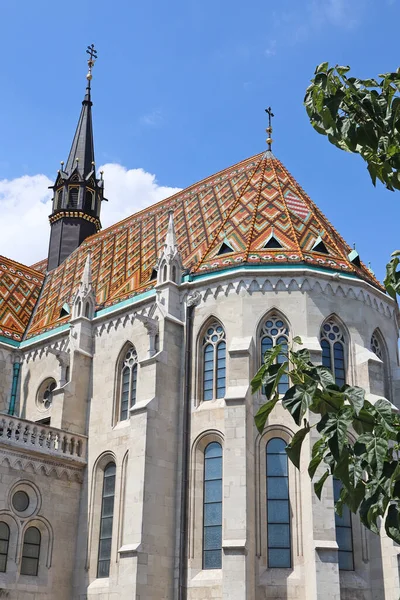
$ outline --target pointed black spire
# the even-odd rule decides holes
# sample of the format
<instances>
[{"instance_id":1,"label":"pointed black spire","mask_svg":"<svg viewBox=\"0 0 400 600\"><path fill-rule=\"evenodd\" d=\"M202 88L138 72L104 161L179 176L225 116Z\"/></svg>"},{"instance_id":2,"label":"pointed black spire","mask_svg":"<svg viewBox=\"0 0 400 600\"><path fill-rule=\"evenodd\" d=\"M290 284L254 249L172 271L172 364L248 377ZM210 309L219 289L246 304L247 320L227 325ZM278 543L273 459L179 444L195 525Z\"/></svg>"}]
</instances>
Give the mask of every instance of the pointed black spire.
<instances>
[{"instance_id":1,"label":"pointed black spire","mask_svg":"<svg viewBox=\"0 0 400 600\"><path fill-rule=\"evenodd\" d=\"M69 155L65 169L66 173L71 174L77 168L84 177L88 175L93 169L93 165L95 161L94 154L93 129L92 124L92 112L91 110L92 104L90 97L90 88L87 88L85 97L82 103L82 109Z\"/></svg>"},{"instance_id":2,"label":"pointed black spire","mask_svg":"<svg viewBox=\"0 0 400 600\"><path fill-rule=\"evenodd\" d=\"M98 180L95 170L94 145L93 138L91 89L92 71L97 55L93 44L86 49L89 55L86 93L82 104L82 108L66 166L62 163L54 186L53 211L50 217L51 231L48 261L48 270L52 270L64 261L88 236L92 235L101 229L100 216L101 201L104 200L103 193L104 184L102 176Z\"/></svg>"}]
</instances>

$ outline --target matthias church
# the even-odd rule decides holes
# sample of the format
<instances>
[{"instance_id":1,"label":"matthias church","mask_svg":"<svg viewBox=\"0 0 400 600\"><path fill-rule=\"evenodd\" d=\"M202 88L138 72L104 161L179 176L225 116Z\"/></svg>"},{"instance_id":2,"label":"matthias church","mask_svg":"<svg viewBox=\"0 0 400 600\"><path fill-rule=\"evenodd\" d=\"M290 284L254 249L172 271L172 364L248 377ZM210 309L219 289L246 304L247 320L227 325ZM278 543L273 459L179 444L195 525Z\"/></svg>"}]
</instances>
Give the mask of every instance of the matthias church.
<instances>
[{"instance_id":1,"label":"matthias church","mask_svg":"<svg viewBox=\"0 0 400 600\"><path fill-rule=\"evenodd\" d=\"M399 406L398 308L355 250L349 246L270 148L253 155L104 230L100 225L105 182L96 169L93 138L91 76L96 53L92 48L85 96L67 162L62 164L54 180L48 256L35 265L21 265L8 256L0 259L0 596L17 600L399 600L400 548L384 535L372 535L350 511L339 517L334 512L335 482L327 482L320 502L315 495L307 471L312 437L304 447L300 472L288 460L284 449L296 431L291 417L278 403L260 436L253 418L265 398L261 392L253 396L250 383L262 362L263 352L277 344L288 347L298 335L316 363L330 367L338 382L363 386L371 403L382 397ZM284 393L290 382L282 379L280 393Z\"/></svg>"}]
</instances>

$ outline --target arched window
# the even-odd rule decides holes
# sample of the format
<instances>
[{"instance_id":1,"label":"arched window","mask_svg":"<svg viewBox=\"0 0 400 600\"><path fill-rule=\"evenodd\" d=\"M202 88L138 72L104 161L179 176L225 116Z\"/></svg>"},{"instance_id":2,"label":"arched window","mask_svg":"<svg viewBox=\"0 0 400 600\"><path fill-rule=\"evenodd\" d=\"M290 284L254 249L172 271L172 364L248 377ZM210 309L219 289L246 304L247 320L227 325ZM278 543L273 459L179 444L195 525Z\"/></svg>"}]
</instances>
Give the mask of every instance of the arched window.
<instances>
[{"instance_id":1,"label":"arched window","mask_svg":"<svg viewBox=\"0 0 400 600\"><path fill-rule=\"evenodd\" d=\"M35 527L29 527L26 531L24 537L22 554L21 569L20 573L23 575L37 576L38 572L41 540L40 530Z\"/></svg>"},{"instance_id":2,"label":"arched window","mask_svg":"<svg viewBox=\"0 0 400 600\"><path fill-rule=\"evenodd\" d=\"M79 187L70 187L69 190L68 200L68 204L67 208L71 209L72 208L77 208L78 206Z\"/></svg>"},{"instance_id":3,"label":"arched window","mask_svg":"<svg viewBox=\"0 0 400 600\"><path fill-rule=\"evenodd\" d=\"M266 320L261 331L261 355L263 360L265 352L270 349L279 344L282 348L282 353L277 357L277 362L281 363L286 360L285 353L287 354L288 349L289 329L287 324L282 317L276 314L271 314ZM289 379L287 375L283 375L280 380L278 387L279 394L285 394L289 387Z\"/></svg>"},{"instance_id":4,"label":"arched window","mask_svg":"<svg viewBox=\"0 0 400 600\"><path fill-rule=\"evenodd\" d=\"M124 420L128 418L129 412L129 408L133 406L136 402L137 376L138 360L136 351L132 345L126 353L122 364L121 377L120 402L120 420Z\"/></svg>"},{"instance_id":5,"label":"arched window","mask_svg":"<svg viewBox=\"0 0 400 600\"><path fill-rule=\"evenodd\" d=\"M346 371L345 362L345 341L343 333L340 327L334 319L331 318L324 323L321 329L320 340L322 351L322 364L331 370L335 378L336 384L340 387L345 384Z\"/></svg>"},{"instance_id":6,"label":"arched window","mask_svg":"<svg viewBox=\"0 0 400 600\"><path fill-rule=\"evenodd\" d=\"M287 444L282 438L271 438L267 444L266 449L266 470L267 492L267 534L268 568L291 568L291 542L290 519L289 484L288 479L288 461L285 449Z\"/></svg>"},{"instance_id":7,"label":"arched window","mask_svg":"<svg viewBox=\"0 0 400 600\"><path fill-rule=\"evenodd\" d=\"M219 398L225 397L226 381L226 349L225 332L223 328L219 323L215 322L208 326L203 341L203 400L207 401Z\"/></svg>"},{"instance_id":8,"label":"arched window","mask_svg":"<svg viewBox=\"0 0 400 600\"><path fill-rule=\"evenodd\" d=\"M163 281L164 283L167 279L167 265L164 265L163 270Z\"/></svg>"},{"instance_id":9,"label":"arched window","mask_svg":"<svg viewBox=\"0 0 400 600\"><path fill-rule=\"evenodd\" d=\"M377 330L375 330L371 338L371 349L378 358L382 361L383 367L383 384L385 397L390 400L390 390L389 381L388 362L386 350L380 332Z\"/></svg>"},{"instance_id":10,"label":"arched window","mask_svg":"<svg viewBox=\"0 0 400 600\"><path fill-rule=\"evenodd\" d=\"M9 542L10 532L9 526L4 522L0 522L0 572L6 572L7 561L8 553Z\"/></svg>"},{"instance_id":11,"label":"arched window","mask_svg":"<svg viewBox=\"0 0 400 600\"><path fill-rule=\"evenodd\" d=\"M111 554L112 538L112 532L114 505L116 467L114 461L107 464L104 471L100 529L97 576L99 578L104 578L109 576Z\"/></svg>"},{"instance_id":12,"label":"arched window","mask_svg":"<svg viewBox=\"0 0 400 600\"><path fill-rule=\"evenodd\" d=\"M339 548L338 555L339 569L344 570L354 570L353 542L352 535L352 521L350 509L345 505L343 505L341 518L335 511L336 540ZM334 477L333 479L334 493L334 501L336 502L340 496L342 485L341 481Z\"/></svg>"},{"instance_id":13,"label":"arched window","mask_svg":"<svg viewBox=\"0 0 400 600\"><path fill-rule=\"evenodd\" d=\"M203 513L203 569L216 569L221 568L222 564L222 446L217 442L212 442L205 447L204 458L204 490Z\"/></svg>"},{"instance_id":14,"label":"arched window","mask_svg":"<svg viewBox=\"0 0 400 600\"><path fill-rule=\"evenodd\" d=\"M173 265L172 268L172 281L176 283L178 283L176 279L177 279L177 270L175 265Z\"/></svg>"}]
</instances>

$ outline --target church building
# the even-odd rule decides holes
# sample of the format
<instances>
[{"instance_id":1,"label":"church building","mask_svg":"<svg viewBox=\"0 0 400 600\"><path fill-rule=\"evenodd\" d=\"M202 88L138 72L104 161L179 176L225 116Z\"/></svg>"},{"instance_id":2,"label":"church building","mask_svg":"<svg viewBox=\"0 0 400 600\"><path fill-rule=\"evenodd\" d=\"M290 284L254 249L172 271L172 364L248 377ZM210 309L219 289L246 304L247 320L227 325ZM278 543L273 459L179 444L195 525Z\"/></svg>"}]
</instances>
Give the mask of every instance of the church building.
<instances>
[{"instance_id":1,"label":"church building","mask_svg":"<svg viewBox=\"0 0 400 600\"><path fill-rule=\"evenodd\" d=\"M298 335L316 363L331 367L338 384L348 383L364 387L371 403L384 397L400 408L400 374L398 352L399 309L370 270L271 151L272 129L268 127L268 149L229 167L103 230L100 221L105 182L96 169L93 138L91 77L96 54L90 46L89 72L81 112L67 162L62 164L54 181L48 257L30 267L0 255L0 598L24 600L399 600L400 548L382 532L380 537L367 531L356 516L344 509L342 517L335 516L334 499L339 490L334 481L327 482L320 502L315 495L307 470L313 436L304 446L300 472L288 460L284 448L297 430L290 415L278 403L260 436L253 418L266 396L251 393L250 383L262 362L263 352L276 344L289 347ZM279 392L285 393L291 382L282 379Z\"/></svg>"}]
</instances>

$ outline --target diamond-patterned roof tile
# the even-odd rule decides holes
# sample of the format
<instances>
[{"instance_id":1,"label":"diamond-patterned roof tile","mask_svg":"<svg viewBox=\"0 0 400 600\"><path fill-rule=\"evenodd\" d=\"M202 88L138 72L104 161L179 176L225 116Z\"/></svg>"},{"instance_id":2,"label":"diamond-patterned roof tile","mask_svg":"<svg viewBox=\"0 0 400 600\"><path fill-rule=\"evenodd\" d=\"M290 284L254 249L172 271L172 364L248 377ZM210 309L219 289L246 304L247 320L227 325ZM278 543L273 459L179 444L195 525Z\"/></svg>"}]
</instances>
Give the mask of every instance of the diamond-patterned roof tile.
<instances>
[{"instance_id":1,"label":"diamond-patterned roof tile","mask_svg":"<svg viewBox=\"0 0 400 600\"><path fill-rule=\"evenodd\" d=\"M308 264L357 275L378 288L383 289L365 265L358 266L349 262L348 255L351 249L277 158L269 152L263 152L218 173L144 210L89 238L58 267L48 275L28 333L28 337L59 325L62 304L70 301L79 283L88 250L92 252L92 274L98 307L111 305L154 287L155 281L150 279L165 238L168 224L168 211L173 210L177 241L185 267L195 274L245 264ZM329 254L311 250L320 235ZM224 238L228 241L234 252L217 255ZM281 243L281 248L264 248L272 234Z\"/></svg>"}]
</instances>

